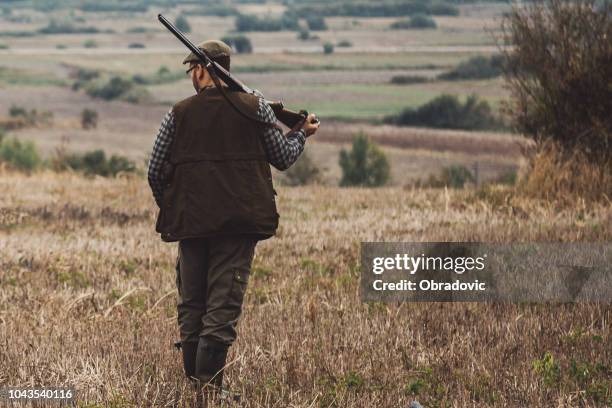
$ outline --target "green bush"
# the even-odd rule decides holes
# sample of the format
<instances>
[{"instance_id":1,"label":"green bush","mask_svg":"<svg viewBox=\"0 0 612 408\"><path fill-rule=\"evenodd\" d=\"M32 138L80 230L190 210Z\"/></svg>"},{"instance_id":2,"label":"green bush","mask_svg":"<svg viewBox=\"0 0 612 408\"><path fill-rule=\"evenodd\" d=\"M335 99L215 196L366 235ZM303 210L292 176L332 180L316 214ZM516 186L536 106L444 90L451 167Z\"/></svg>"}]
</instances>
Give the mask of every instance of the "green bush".
<instances>
[{"instance_id":1,"label":"green bush","mask_svg":"<svg viewBox=\"0 0 612 408\"><path fill-rule=\"evenodd\" d=\"M309 30L314 31L322 31L327 30L327 26L325 20L322 16L310 16L306 18L306 22Z\"/></svg>"},{"instance_id":2,"label":"green bush","mask_svg":"<svg viewBox=\"0 0 612 408\"><path fill-rule=\"evenodd\" d=\"M473 57L466 61L459 64L458 66L451 70L438 76L439 79L448 80L482 79L487 79L499 76L503 73L503 57L500 55L494 55L490 57L478 56Z\"/></svg>"},{"instance_id":3,"label":"green bush","mask_svg":"<svg viewBox=\"0 0 612 408\"><path fill-rule=\"evenodd\" d=\"M0 144L0 161L6 163L13 168L24 171L31 171L36 169L41 166L42 161L38 152L33 142L29 141L23 142L15 138L5 139L3 138Z\"/></svg>"},{"instance_id":4,"label":"green bush","mask_svg":"<svg viewBox=\"0 0 612 408\"><path fill-rule=\"evenodd\" d=\"M474 183L475 179L473 174L467 167L459 165L451 165L451 166L443 168L441 174L437 176L431 176L425 186L438 188L442 187L459 188L464 188L466 183Z\"/></svg>"},{"instance_id":5,"label":"green bush","mask_svg":"<svg viewBox=\"0 0 612 408\"><path fill-rule=\"evenodd\" d=\"M139 26L135 27L127 28L126 33L130 34L133 33L145 33L157 31L155 30L150 28Z\"/></svg>"},{"instance_id":6,"label":"green bush","mask_svg":"<svg viewBox=\"0 0 612 408\"><path fill-rule=\"evenodd\" d=\"M301 29L298 34L297 38L303 41L311 39L310 38L310 33L309 31L305 29Z\"/></svg>"},{"instance_id":7,"label":"green bush","mask_svg":"<svg viewBox=\"0 0 612 408\"><path fill-rule=\"evenodd\" d=\"M14 118L20 119L20 122L26 126L43 125L50 125L53 121L53 113L49 111L45 111L39 112L35 109L29 111L21 106L13 105L9 108L9 117Z\"/></svg>"},{"instance_id":8,"label":"green bush","mask_svg":"<svg viewBox=\"0 0 612 408\"><path fill-rule=\"evenodd\" d=\"M418 14L413 16L407 20L400 20L395 22L391 24L390 29L433 29L437 28L436 22L429 16L422 14Z\"/></svg>"},{"instance_id":9,"label":"green bush","mask_svg":"<svg viewBox=\"0 0 612 408\"><path fill-rule=\"evenodd\" d=\"M68 22L63 22L52 20L47 26L40 29L37 31L41 34L82 34L80 33L89 34L93 34L101 32L95 27L75 27L72 23Z\"/></svg>"},{"instance_id":10,"label":"green bush","mask_svg":"<svg viewBox=\"0 0 612 408\"><path fill-rule=\"evenodd\" d=\"M83 47L88 48L97 48L98 45L96 41L91 39L89 39L83 42Z\"/></svg>"},{"instance_id":11,"label":"green bush","mask_svg":"<svg viewBox=\"0 0 612 408\"><path fill-rule=\"evenodd\" d=\"M442 2L432 2L428 8L428 12L433 15L446 16L459 16L459 9L455 6L451 4Z\"/></svg>"},{"instance_id":12,"label":"green bush","mask_svg":"<svg viewBox=\"0 0 612 408\"><path fill-rule=\"evenodd\" d=\"M412 28L419 29L434 29L438 27L434 19L429 16L421 14L417 14L410 18L410 24Z\"/></svg>"},{"instance_id":13,"label":"green bush","mask_svg":"<svg viewBox=\"0 0 612 408\"><path fill-rule=\"evenodd\" d=\"M341 40L335 45L338 47L344 48L348 48L353 46L352 42L348 40Z\"/></svg>"},{"instance_id":14,"label":"green bush","mask_svg":"<svg viewBox=\"0 0 612 408\"><path fill-rule=\"evenodd\" d=\"M328 42L327 41L324 45L323 43L323 50L324 54L332 54L334 51L334 46L332 43Z\"/></svg>"},{"instance_id":15,"label":"green bush","mask_svg":"<svg viewBox=\"0 0 612 408\"><path fill-rule=\"evenodd\" d=\"M83 11L90 12L111 12L115 11L122 12L146 12L148 9L148 5L144 3L115 2L114 2L88 1L78 7Z\"/></svg>"},{"instance_id":16,"label":"green bush","mask_svg":"<svg viewBox=\"0 0 612 408\"><path fill-rule=\"evenodd\" d=\"M387 183L390 177L390 165L384 153L372 142L368 138L365 134L361 133L354 137L351 151L341 150L339 157L339 164L342 170L342 178L340 182L340 186L365 186L370 187L381 186Z\"/></svg>"},{"instance_id":17,"label":"green bush","mask_svg":"<svg viewBox=\"0 0 612 408\"><path fill-rule=\"evenodd\" d=\"M165 66L161 66L156 73L149 75L135 74L131 79L135 84L142 85L147 85L162 84L177 81L184 78L184 71L180 70L178 71L172 72Z\"/></svg>"},{"instance_id":18,"label":"green bush","mask_svg":"<svg viewBox=\"0 0 612 408\"><path fill-rule=\"evenodd\" d=\"M95 128L97 127L98 115L97 111L89 109L84 109L81 113L81 124L83 129L88 129Z\"/></svg>"},{"instance_id":19,"label":"green bush","mask_svg":"<svg viewBox=\"0 0 612 408\"><path fill-rule=\"evenodd\" d=\"M309 154L305 150L296 162L284 173L287 184L292 186L305 185L316 183L319 179L320 172L316 165L312 161Z\"/></svg>"},{"instance_id":20,"label":"green bush","mask_svg":"<svg viewBox=\"0 0 612 408\"><path fill-rule=\"evenodd\" d=\"M145 48L145 45L141 43L130 43L128 46L128 48L135 49L140 49Z\"/></svg>"},{"instance_id":21,"label":"green bush","mask_svg":"<svg viewBox=\"0 0 612 408\"><path fill-rule=\"evenodd\" d=\"M386 117L385 122L401 126L418 126L439 128L473 130L499 129L504 127L503 123L493 115L490 105L485 101L479 101L475 95L469 96L465 103L461 103L457 97L453 95L442 95L416 109L408 108L397 115Z\"/></svg>"},{"instance_id":22,"label":"green bush","mask_svg":"<svg viewBox=\"0 0 612 408\"><path fill-rule=\"evenodd\" d=\"M82 172L88 175L98 175L106 177L115 176L121 172L136 172L135 164L124 156L116 155L112 155L109 160L103 150L95 150L82 154L77 154L63 155L57 158L54 166L56 170L65 170L70 169Z\"/></svg>"},{"instance_id":23,"label":"green bush","mask_svg":"<svg viewBox=\"0 0 612 408\"><path fill-rule=\"evenodd\" d=\"M220 4L216 5L212 4L209 4L200 9L192 10L189 13L192 15L196 15L213 16L222 17L235 16L239 14L238 10L231 6Z\"/></svg>"},{"instance_id":24,"label":"green bush","mask_svg":"<svg viewBox=\"0 0 612 408\"><path fill-rule=\"evenodd\" d=\"M175 19L175 24L176 28L184 33L188 33L191 32L191 27L187 19L184 15L180 15Z\"/></svg>"},{"instance_id":25,"label":"green bush","mask_svg":"<svg viewBox=\"0 0 612 408\"><path fill-rule=\"evenodd\" d=\"M106 100L111 100L116 99L130 91L133 86L133 82L122 78L117 76L113 76L107 82L102 84L98 86L89 86L87 89L87 93L91 96L96 98L100 98Z\"/></svg>"},{"instance_id":26,"label":"green bush","mask_svg":"<svg viewBox=\"0 0 612 408\"><path fill-rule=\"evenodd\" d=\"M266 17L262 18L252 15L239 14L236 19L235 22L236 31L241 32L256 31L268 32L286 30L295 30L299 29L298 17L294 14L286 11L281 18Z\"/></svg>"},{"instance_id":27,"label":"green bush","mask_svg":"<svg viewBox=\"0 0 612 408\"><path fill-rule=\"evenodd\" d=\"M292 9L300 15L319 15L328 17L335 16L376 17L386 17L409 16L417 13L439 15L450 15L455 16L459 14L459 9L454 5L442 2L432 2L420 0L406 0L402 1L392 0L386 0L373 2L355 1L344 1L334 2L323 2L316 4L309 4L296 6Z\"/></svg>"},{"instance_id":28,"label":"green bush","mask_svg":"<svg viewBox=\"0 0 612 408\"><path fill-rule=\"evenodd\" d=\"M221 38L221 40L232 47L236 52L240 54L247 53L252 53L253 49L251 42L249 38L243 35L239 35L237 36L228 36Z\"/></svg>"},{"instance_id":29,"label":"green bush","mask_svg":"<svg viewBox=\"0 0 612 408\"><path fill-rule=\"evenodd\" d=\"M399 85L412 84L429 82L429 79L426 77L414 75L396 75L398 76L393 76L390 81L393 84Z\"/></svg>"}]
</instances>

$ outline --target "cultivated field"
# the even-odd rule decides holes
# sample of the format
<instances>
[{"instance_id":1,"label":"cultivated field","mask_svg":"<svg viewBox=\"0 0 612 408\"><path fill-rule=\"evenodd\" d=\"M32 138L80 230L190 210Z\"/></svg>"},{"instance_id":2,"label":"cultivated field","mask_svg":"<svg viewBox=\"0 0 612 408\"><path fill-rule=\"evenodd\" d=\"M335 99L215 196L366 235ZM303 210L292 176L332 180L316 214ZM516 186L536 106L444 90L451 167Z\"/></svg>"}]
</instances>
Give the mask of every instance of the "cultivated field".
<instances>
[{"instance_id":1,"label":"cultivated field","mask_svg":"<svg viewBox=\"0 0 612 408\"><path fill-rule=\"evenodd\" d=\"M551 204L516 198L506 190L467 192L389 188L377 190L303 187L278 189L281 226L277 237L258 245L237 342L229 357L228 384L245 395L245 407L406 407L414 397L427 407L506 406L558 407L599 407L612 405L611 334L612 307L601 304L363 304L358 297L359 242L364 241L569 241L606 242L612 238L612 212L609 206L560 209ZM77 388L80 407L184 406L191 395L183 378L180 355L171 345L178 337L174 280L175 244L163 244L153 231L155 209L145 182L142 178L88 179L74 175L39 174L31 177L1 173L0 290L0 384L26 386L71 384ZM545 371L533 370L538 360L550 362Z\"/></svg>"}]
</instances>

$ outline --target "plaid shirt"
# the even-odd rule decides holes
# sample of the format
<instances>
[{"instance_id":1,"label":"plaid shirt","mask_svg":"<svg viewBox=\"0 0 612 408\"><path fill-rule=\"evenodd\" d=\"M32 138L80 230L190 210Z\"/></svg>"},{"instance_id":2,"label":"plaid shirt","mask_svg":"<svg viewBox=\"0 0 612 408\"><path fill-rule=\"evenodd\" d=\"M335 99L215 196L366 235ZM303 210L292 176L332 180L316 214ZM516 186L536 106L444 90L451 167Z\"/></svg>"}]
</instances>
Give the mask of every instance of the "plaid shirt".
<instances>
[{"instance_id":1,"label":"plaid shirt","mask_svg":"<svg viewBox=\"0 0 612 408\"><path fill-rule=\"evenodd\" d=\"M295 162L302 152L305 144L305 135L303 131L289 132L285 137L277 127L271 126L264 129L263 136L263 146L269 163L279 170L286 170ZM175 118L172 108L164 117L158 132L149 161L148 176L148 181L157 205L161 206L163 190L162 175L162 167L164 162L169 160L171 143L175 135ZM259 98L258 119L271 124L276 124L276 116L259 91L255 91Z\"/></svg>"}]
</instances>

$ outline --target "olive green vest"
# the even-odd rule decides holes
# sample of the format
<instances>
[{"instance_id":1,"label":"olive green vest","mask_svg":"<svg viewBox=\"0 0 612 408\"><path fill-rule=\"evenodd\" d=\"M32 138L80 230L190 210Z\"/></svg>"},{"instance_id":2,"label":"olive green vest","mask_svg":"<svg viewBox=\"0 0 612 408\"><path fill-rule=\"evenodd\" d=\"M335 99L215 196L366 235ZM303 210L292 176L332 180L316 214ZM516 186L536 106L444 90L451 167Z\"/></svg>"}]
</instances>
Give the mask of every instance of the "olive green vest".
<instances>
[{"instance_id":1,"label":"olive green vest","mask_svg":"<svg viewBox=\"0 0 612 408\"><path fill-rule=\"evenodd\" d=\"M160 233L163 240L169 242L188 238L243 234L251 235L260 240L268 238L275 234L279 216L276 209L271 172L262 142L262 127L241 115L232 108L216 88L207 88L201 92L178 103L173 108L175 119L175 133L170 156L170 173L164 189L162 203L155 230ZM249 94L226 91L232 100L251 116L256 116L258 105L258 97Z\"/></svg>"}]
</instances>

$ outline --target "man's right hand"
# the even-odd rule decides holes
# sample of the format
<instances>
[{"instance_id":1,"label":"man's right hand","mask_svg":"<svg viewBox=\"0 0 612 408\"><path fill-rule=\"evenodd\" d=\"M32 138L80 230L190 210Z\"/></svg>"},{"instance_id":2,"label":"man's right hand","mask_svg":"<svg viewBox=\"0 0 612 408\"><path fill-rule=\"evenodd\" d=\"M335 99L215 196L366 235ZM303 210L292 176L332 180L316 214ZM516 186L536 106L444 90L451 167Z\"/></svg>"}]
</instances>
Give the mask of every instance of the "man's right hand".
<instances>
[{"instance_id":1,"label":"man's right hand","mask_svg":"<svg viewBox=\"0 0 612 408\"><path fill-rule=\"evenodd\" d=\"M319 129L320 123L317 118L315 114L311 113L307 117L302 125L301 129L303 130L306 136L307 137L308 137L314 134Z\"/></svg>"}]
</instances>

